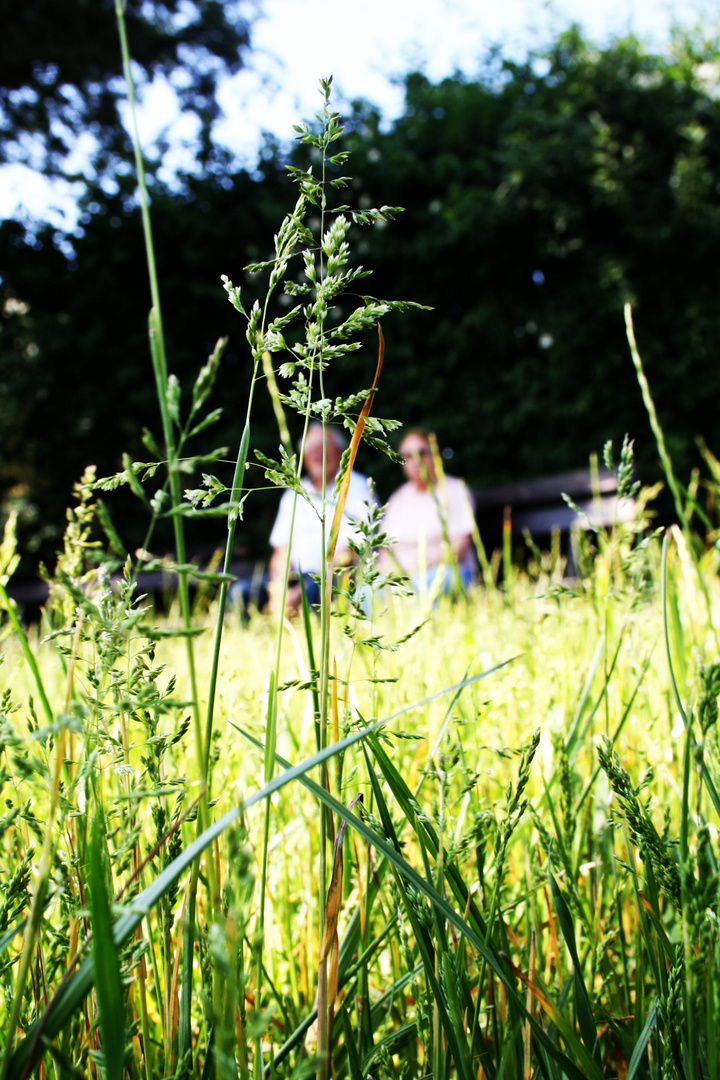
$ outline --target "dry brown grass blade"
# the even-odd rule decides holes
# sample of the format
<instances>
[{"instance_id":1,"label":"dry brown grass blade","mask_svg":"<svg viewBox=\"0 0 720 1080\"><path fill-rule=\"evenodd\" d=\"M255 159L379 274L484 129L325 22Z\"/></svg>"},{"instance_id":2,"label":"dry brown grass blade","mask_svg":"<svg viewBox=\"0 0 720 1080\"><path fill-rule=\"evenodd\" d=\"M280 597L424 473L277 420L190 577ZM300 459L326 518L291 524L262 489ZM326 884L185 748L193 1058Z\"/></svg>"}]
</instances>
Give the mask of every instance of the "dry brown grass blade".
<instances>
[{"instance_id":1,"label":"dry brown grass blade","mask_svg":"<svg viewBox=\"0 0 720 1080\"><path fill-rule=\"evenodd\" d=\"M332 943L336 936L337 926L343 891L343 843L347 824L344 820L338 830L335 838L333 852L333 871L326 899L324 925L324 933L320 953L320 958L322 962L328 957ZM358 793L348 805L351 811L356 803L363 800L363 793Z\"/></svg>"},{"instance_id":2,"label":"dry brown grass blade","mask_svg":"<svg viewBox=\"0 0 720 1080\"><path fill-rule=\"evenodd\" d=\"M562 1028L563 1024L563 1020L562 1015L556 1006L538 986L516 965L515 965L507 954L501 952L500 955L511 968L513 972L522 982L528 988L528 1000L534 999L558 1027Z\"/></svg>"},{"instance_id":3,"label":"dry brown grass blade","mask_svg":"<svg viewBox=\"0 0 720 1080\"><path fill-rule=\"evenodd\" d=\"M337 999L339 975L339 936L336 928L333 940L333 951L328 979L328 1007L332 1011Z\"/></svg>"}]
</instances>

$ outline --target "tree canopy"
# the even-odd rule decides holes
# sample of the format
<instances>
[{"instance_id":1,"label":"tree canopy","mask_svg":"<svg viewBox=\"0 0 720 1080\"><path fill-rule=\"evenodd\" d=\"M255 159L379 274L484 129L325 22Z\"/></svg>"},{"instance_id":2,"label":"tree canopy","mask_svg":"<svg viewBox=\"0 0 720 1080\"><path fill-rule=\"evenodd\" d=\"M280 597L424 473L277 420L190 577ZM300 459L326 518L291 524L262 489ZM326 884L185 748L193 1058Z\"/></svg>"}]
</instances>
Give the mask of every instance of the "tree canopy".
<instances>
[{"instance_id":1,"label":"tree canopy","mask_svg":"<svg viewBox=\"0 0 720 1080\"><path fill-rule=\"evenodd\" d=\"M695 435L719 445L718 416L701 406L716 393L717 273L720 106L698 79L692 59L672 60L649 54L632 38L602 50L589 46L575 29L561 36L551 51L520 64L502 60L482 81L447 80L435 86L419 75L408 79L406 113L387 135L373 122L355 136L355 164L368 197L409 207L397 227L383 231L373 248L382 290L394 289L435 307L434 317L392 345L399 355L387 378L409 421L427 421L456 443L464 468L476 484L578 466L609 437L638 436L641 466L654 471L655 456L625 340L622 310L625 299L634 304L640 346L661 415L665 417L681 469L689 468Z\"/></svg>"},{"instance_id":2,"label":"tree canopy","mask_svg":"<svg viewBox=\"0 0 720 1080\"><path fill-rule=\"evenodd\" d=\"M622 303L633 301L639 346L680 475L686 477L696 459L695 436L720 448L720 420L708 404L718 396L716 342L720 336L718 246L720 239L720 104L692 49L670 58L651 54L634 38L597 49L571 29L544 53L516 63L494 54L477 81L456 77L434 84L420 74L407 77L405 114L386 132L373 108L358 103L348 121L350 192L342 201L406 206L405 213L385 228L356 232L356 257L374 271L370 291L433 306L388 322L386 364L376 406L379 414L433 427L455 453L451 468L477 486L579 467L610 438L634 437L642 479L659 476L653 443L624 338ZM1 317L0 478L5 500L19 498L25 506L26 540L41 550L57 541L72 482L90 460L111 472L124 449L142 458L141 428L157 426L146 338L148 298L140 229L127 177L114 195L94 188L71 254L50 229L30 238L16 222L0 226ZM273 235L294 199L283 156L270 144L256 174L233 170L188 177L180 192L153 182L153 212L170 367L182 378L192 378L219 334L230 336L217 393L225 413L219 441L235 446L247 387L247 350L242 329L219 283L224 272L250 293L262 284L242 267L270 255ZM347 363L329 392L351 393L372 378L374 343ZM261 403L255 430L260 448L273 448L278 441L269 406ZM386 497L400 479L395 466L373 460L372 468ZM260 552L272 509L269 505L244 532ZM302 146L292 154L295 165L307 161Z\"/></svg>"},{"instance_id":3,"label":"tree canopy","mask_svg":"<svg viewBox=\"0 0 720 1080\"><path fill-rule=\"evenodd\" d=\"M115 15L115 0L68 0L60 7L52 0L30 0L20 5L0 0L0 160L27 162L50 173L79 167L68 163L81 133L92 136L94 146L85 146L100 173L111 174L120 159L131 156L117 106L126 98ZM125 17L131 42L135 76L145 82L161 75L171 82L183 110L192 111L199 121L198 152L204 164L213 157L212 124L219 114L217 87L219 74L236 72L249 41L248 21L242 13L246 5L239 2L168 0L124 0Z\"/></svg>"}]
</instances>

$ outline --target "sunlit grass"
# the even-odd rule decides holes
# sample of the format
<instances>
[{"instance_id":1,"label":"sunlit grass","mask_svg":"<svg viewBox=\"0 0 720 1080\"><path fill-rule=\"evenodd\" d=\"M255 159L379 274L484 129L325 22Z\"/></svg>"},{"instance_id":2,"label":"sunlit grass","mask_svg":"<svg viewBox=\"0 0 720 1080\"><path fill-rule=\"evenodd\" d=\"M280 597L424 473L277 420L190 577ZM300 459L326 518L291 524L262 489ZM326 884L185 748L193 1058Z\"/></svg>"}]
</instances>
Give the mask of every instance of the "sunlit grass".
<instances>
[{"instance_id":1,"label":"sunlit grass","mask_svg":"<svg viewBox=\"0 0 720 1080\"><path fill-rule=\"evenodd\" d=\"M367 823L387 840L391 817L403 857L465 918L473 898L487 944L517 989L541 1028L587 1075L589 1059L629 1061L654 1002L670 992L666 980L679 930L677 914L618 825L616 798L598 765L597 740L608 735L635 785L645 776L647 812L659 835L678 836L682 824L685 735L670 689L659 592L654 582L639 595L620 580L598 600L597 586L608 581L600 559L595 577L569 590L548 574L516 579L512 592L475 590L467 602L442 601L428 612L417 599L388 597L372 636L392 643L427 621L395 651L357 644L361 629L334 618L330 653L337 676L332 739L394 714L372 756L375 780L358 745L328 763L328 790L345 807L362 792ZM439 1017L443 1010L462 1009L467 1068L477 1053L488 1055L489 1076L504 1059L511 1075L520 1075L520 1050L547 1056L497 978L443 919L426 923L437 955L456 973L459 997L427 1012L428 1003L449 991L441 970L433 992L416 936L432 911L389 874L383 856L351 832L346 838L337 932L351 947L341 958L331 1053L337 1074L354 1075L346 1037L355 1031L358 1059L381 1074L398 1052L410 1075L424 1076L431 1060L448 1075L462 1074ZM164 637L154 645L152 685L173 696L153 727L131 715L138 707L112 673L132 671L148 642L132 636L100 681L104 705L99 709L97 637L77 649L71 696L86 720L86 731L69 729L60 817L54 830L54 872L38 946L46 982L56 982L68 958L64 943L84 937L78 843L84 850L90 804L104 803L113 892L128 884L140 859L201 794L187 732L182 641ZM200 956L214 957L216 1007L219 963L233 937L241 948L223 1037L252 1066L250 1036L259 1022L265 1057L292 1041L279 1073L312 1058L320 921L317 886L321 815L317 798L296 782L272 795L264 947L266 984L262 1018L255 1015L251 966L264 816L258 805L246 814L246 834L231 828L219 841L214 855L226 913L222 938L202 892L199 899ZM223 636L212 758L212 814L214 821L264 785L264 755L241 730L262 744L267 710L265 673L275 653L276 625L271 617L255 613L246 624L232 611ZM20 812L5 830L3 880L9 883L20 856L43 837L53 739L37 738L29 700L34 690L15 640L6 639L0 676L5 693L3 798ZM138 1016L132 1072L151 1061L151 1076L172 1064L175 1043L182 909L188 879L181 877L178 892L145 922L145 1025L153 1047L143 1048L139 970L129 991L127 1021ZM298 763L317 748L304 633L299 620L286 628L278 712L278 759ZM691 568L675 557L669 571L685 638L680 647L690 683L708 632L702 605L695 602ZM579 1019L560 901L552 892L550 871L564 897L602 1049L585 1044L588 1062L568 1040ZM199 970L193 992L191 1044L198 1069L208 1053L210 973ZM30 634L52 704L67 698L68 677L53 643ZM140 875L144 883L193 839L194 825L187 819ZM690 778L691 854L700 815L710 814L710 844L717 841L712 809L699 783ZM521 760L537 728L541 733L521 797L512 802ZM204 686L213 647L210 630L195 641L198 679ZM671 1050L658 1020L644 1054L662 1062ZM35 978L22 1024L42 1010L46 994ZM708 742L706 761L714 776L717 744ZM81 1063L82 1049L64 1036L68 1054ZM8 968L0 992L8 1008ZM18 937L7 946L8 958L20 947ZM383 754L400 778L392 781Z\"/></svg>"}]
</instances>

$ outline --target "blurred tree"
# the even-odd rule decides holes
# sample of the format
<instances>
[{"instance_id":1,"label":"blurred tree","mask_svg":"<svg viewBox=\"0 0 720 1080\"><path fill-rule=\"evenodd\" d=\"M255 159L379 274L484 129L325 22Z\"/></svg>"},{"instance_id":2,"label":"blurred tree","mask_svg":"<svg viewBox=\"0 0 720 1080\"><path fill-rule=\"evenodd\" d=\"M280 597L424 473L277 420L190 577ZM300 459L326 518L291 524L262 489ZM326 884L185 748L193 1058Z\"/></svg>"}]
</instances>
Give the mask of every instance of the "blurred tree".
<instances>
[{"instance_id":1,"label":"blurred tree","mask_svg":"<svg viewBox=\"0 0 720 1080\"><path fill-rule=\"evenodd\" d=\"M610 437L620 441L625 431L638 438L639 463L647 480L658 475L655 451L624 338L622 303L633 300L639 343L661 417L665 422L681 474L686 476L694 459L693 437L702 433L711 446L720 447L720 416L706 406L720 391L720 375L713 361L720 329L716 298L720 284L720 105L705 64L689 49L670 59L648 54L634 38L597 50L571 29L546 53L518 64L492 56L479 80L450 79L435 86L419 74L408 78L406 112L389 133L381 130L378 118L367 114L353 139L353 166L362 200L404 205L407 212L372 244L379 294L408 296L436 307L430 320L418 313L390 331L383 392L403 421L430 424L459 454L454 465L477 485L578 467Z\"/></svg>"},{"instance_id":2,"label":"blurred tree","mask_svg":"<svg viewBox=\"0 0 720 1080\"><path fill-rule=\"evenodd\" d=\"M359 206L404 205L407 211L386 228L353 229L355 255L375 271L366 288L374 294L432 304L435 312L415 312L388 322L386 363L374 412L432 426L457 455L448 467L480 485L580 467L609 438L635 437L641 477L649 482L660 472L624 336L622 302L633 300L640 350L681 477L695 462L695 435L720 449L720 418L714 408L720 379L714 359L720 326L716 297L720 289L720 111L708 52L690 42L667 58L651 55L633 38L597 50L572 30L544 53L517 64L493 53L475 82L456 77L435 85L419 74L407 78L405 114L386 132L373 108L358 104L349 118L351 192L338 197ZM97 188L87 197L82 229L70 251L63 237L48 230L30 238L12 221L0 226L0 425L0 495L24 498L27 542L46 551L57 539L72 482L90 460L104 473L116 469L123 449L143 460L142 427L158 428L146 337L148 299L141 235L129 177L121 175L115 195ZM219 334L231 336L216 396L226 411L215 442L236 447L249 376L244 329L219 286L221 272L246 287L248 298L264 284L243 273L243 265L269 256L274 232L295 199L276 147L269 143L254 175L224 171L185 178L172 193L155 181L152 204L171 369L188 385ZM375 341L328 378L327 394L355 391L371 379ZM271 451L279 441L270 409L260 394L253 443ZM373 456L371 468L385 497L399 481L398 469ZM243 535L259 545L274 505L269 501L264 514L249 514ZM143 536L129 504L123 511L135 541ZM306 160L302 146L292 155L297 164Z\"/></svg>"},{"instance_id":3,"label":"blurred tree","mask_svg":"<svg viewBox=\"0 0 720 1080\"><path fill-rule=\"evenodd\" d=\"M149 299L143 238L134 204L122 189L110 197L97 190L82 220L82 234L73 238L73 254L69 256L62 238L47 227L32 236L16 221L0 224L0 457L0 490L23 508L21 522L25 547L49 560L58 543L72 486L87 464L96 464L100 476L120 470L123 451L140 460L150 460L142 441L143 427L152 430L160 443L160 421L147 337ZM242 271L245 264L271 254L273 236L293 194L277 190L283 172L272 166L261 180L240 172L232 179L184 177L181 191L167 192L155 184L152 211L169 365L187 392L219 336L230 336L216 389L216 405L224 405L225 418L204 437L237 453L239 415L244 415L250 370L244 323L228 302L219 276L224 272L243 286L251 304L255 282ZM148 521L144 507L122 494L111 499L122 519L121 533L129 544L140 544ZM278 442L274 422L264 432L261 418L258 443L271 453ZM208 530L191 530L190 543L217 536L217 522ZM217 475L232 477L232 465L219 466ZM170 541L160 530L158 544ZM273 416L269 404L264 419Z\"/></svg>"},{"instance_id":4,"label":"blurred tree","mask_svg":"<svg viewBox=\"0 0 720 1080\"><path fill-rule=\"evenodd\" d=\"M119 159L131 157L127 137L120 120L119 104L126 99L115 15L115 0L68 0L60 6L53 0L27 0L22 4L0 0L0 161L22 161L46 172L83 172L76 153L81 134L83 155L90 155L98 173L113 175ZM203 165L213 158L212 125L219 114L216 92L220 75L237 71L249 42L249 23L244 13L248 0L124 0L135 77L141 85L161 75L173 86L181 108L198 117L197 153Z\"/></svg>"},{"instance_id":5,"label":"blurred tree","mask_svg":"<svg viewBox=\"0 0 720 1080\"><path fill-rule=\"evenodd\" d=\"M21 6L0 2L0 163L21 162L47 174L84 180L82 228L71 238L36 223L30 234L14 221L2 224L0 275L0 483L4 500L15 499L25 508L20 526L27 547L50 558L61 531L72 482L90 459L105 469L115 467L121 446L137 445L138 427L131 422L136 406L138 424L151 422L142 385L148 362L146 325L149 297L141 233L137 227L131 144L120 117L126 97L114 0L70 0L60 7L51 0L30 0ZM170 83L180 109L194 114L198 124L191 148L194 172L231 187L228 153L212 140L213 123L220 115L217 93L220 76L237 71L249 46L249 17L257 8L250 0L123 0L138 93L159 77ZM165 191L153 176L165 146L148 163L149 179L160 209Z\"/></svg>"}]
</instances>

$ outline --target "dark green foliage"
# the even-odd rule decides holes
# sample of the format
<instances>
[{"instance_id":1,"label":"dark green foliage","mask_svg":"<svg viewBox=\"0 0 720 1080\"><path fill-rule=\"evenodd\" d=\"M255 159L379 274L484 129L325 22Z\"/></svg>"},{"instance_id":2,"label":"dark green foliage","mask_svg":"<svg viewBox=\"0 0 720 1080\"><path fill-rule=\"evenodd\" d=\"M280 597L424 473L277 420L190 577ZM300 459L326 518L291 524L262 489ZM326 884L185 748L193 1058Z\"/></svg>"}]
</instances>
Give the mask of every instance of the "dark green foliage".
<instances>
[{"instance_id":1,"label":"dark green foliage","mask_svg":"<svg viewBox=\"0 0 720 1080\"><path fill-rule=\"evenodd\" d=\"M51 0L30 0L19 6L3 0L0 5L0 121L3 138L0 142L0 161L29 160L50 172L67 172L67 156L76 149L79 131L91 135L96 143L93 163L98 171L113 174L120 159L132 157L128 137L119 119L118 104L125 99L114 0L71 0L60 7ZM211 139L212 122L220 115L215 93L220 72L238 70L241 52L248 44L248 23L241 3L205 0L201 3L182 3L178 0L123 0L136 73L149 81L160 75L171 80L183 109L194 112L199 121L199 155L206 166L216 155Z\"/></svg>"},{"instance_id":2,"label":"dark green foliage","mask_svg":"<svg viewBox=\"0 0 720 1080\"><path fill-rule=\"evenodd\" d=\"M716 392L714 365L717 219L712 192L718 189L718 104L695 85L689 61L673 63L646 54L639 44L628 39L602 51L591 48L572 30L545 55L520 64L499 61L476 82L447 80L435 87L418 74L407 81L407 109L390 134L380 132L377 119L367 118L355 137L353 165L362 180L363 197L403 203L407 213L374 244L378 285L435 305L433 320L409 320L399 341L388 333L389 362L382 391L405 422L431 424L458 452L462 472L475 484L529 476L576 467L610 435L619 446L625 431L634 436L642 476L653 475L655 452L629 360L622 319L623 300L634 301L638 336L660 414L667 422L681 477L687 474L694 435L705 432L714 444L720 435L715 417L701 408Z\"/></svg>"},{"instance_id":3,"label":"dark green foliage","mask_svg":"<svg viewBox=\"0 0 720 1080\"><path fill-rule=\"evenodd\" d=\"M648 482L659 476L655 448L628 353L622 314L623 301L633 300L638 343L678 475L684 479L695 462L694 437L720 445L720 420L705 406L718 395L716 366L719 216L714 205L720 177L720 106L694 75L698 58L687 50L673 61L648 54L633 38L596 50L570 30L544 55L517 64L491 56L476 82L455 78L434 86L420 74L408 77L406 113L385 133L374 110L358 104L348 121L352 205L405 205L406 211L386 230L352 225L350 241L359 263L373 246L373 291L391 298L405 295L435 308L386 325L387 359L373 413L433 427L456 455L451 468L475 486L580 467L610 437L618 447L627 431L634 440L639 474ZM91 460L101 476L119 469L122 451L147 461L141 429L159 429L148 363L146 268L130 183L120 175L118 194L89 193L80 236L71 242L46 229L32 239L13 221L0 227L1 318L2 501L23 500L22 545L52 559L72 481ZM162 291L169 369L187 386L221 334L230 336L211 406L224 407L211 444L235 446L251 361L242 330L219 283L222 273L241 285L247 311L266 280L242 268L274 257L268 238L295 201L281 153L268 142L255 175L219 166L203 177L184 177L172 194L154 180L152 212ZM373 360L367 349L345 357L328 375L326 393L344 397L369 381ZM257 504L237 539L259 555L274 512L275 498ZM275 457L278 440L269 402L262 400L254 427L258 449ZM109 504L129 548L143 539L125 496ZM401 479L392 462L373 458L372 470L385 498ZM294 169L307 170L315 150L302 144L292 153ZM227 485L231 465L212 470ZM190 544L210 538L196 525ZM251 469L246 480L261 483L260 470Z\"/></svg>"},{"instance_id":4,"label":"dark green foliage","mask_svg":"<svg viewBox=\"0 0 720 1080\"><path fill-rule=\"evenodd\" d=\"M109 864L103 822L97 814L93 822L89 856L88 879L90 885L93 938L93 972L98 1004L98 1022L102 1038L105 1073L108 1080L122 1080L125 1042L124 1017L124 999L119 958L112 935L113 925L107 886L109 876Z\"/></svg>"},{"instance_id":5,"label":"dark green foliage","mask_svg":"<svg viewBox=\"0 0 720 1080\"><path fill-rule=\"evenodd\" d=\"M148 290L142 232L132 224L136 212L119 197L96 204L84 219L84 235L75 241L76 257L69 262L59 252L49 229L28 243L20 226L10 221L1 226L4 295L24 298L20 310L6 303L0 340L3 392L0 396L4 436L0 453L0 474L5 494L26 503L20 526L24 541L49 560L63 530L64 511L72 484L89 462L97 464L99 477L121 470L123 451L144 462L152 458L142 440L146 428L161 442L160 418L153 384L147 338ZM237 444L238 417L245 407L250 368L243 327L227 300L219 279L224 270L243 281L242 266L259 253L264 222L245 213L247 202L258 185L241 174L228 191L214 181L201 184L208 201L195 197L195 183L189 180L190 194L172 198L159 191L153 201L153 224L167 317L165 331L171 371L190 387L220 334L231 338L222 362L212 404L224 407L224 421L191 448ZM107 497L109 509L130 549L142 541L148 514L136 500L123 493ZM261 422L258 443L270 452L276 448L276 435L263 438ZM161 551L170 548L168 528L155 539ZM230 484L232 464L212 469ZM182 400L183 415L187 415L190 400ZM196 486L188 474L185 486Z\"/></svg>"}]
</instances>

